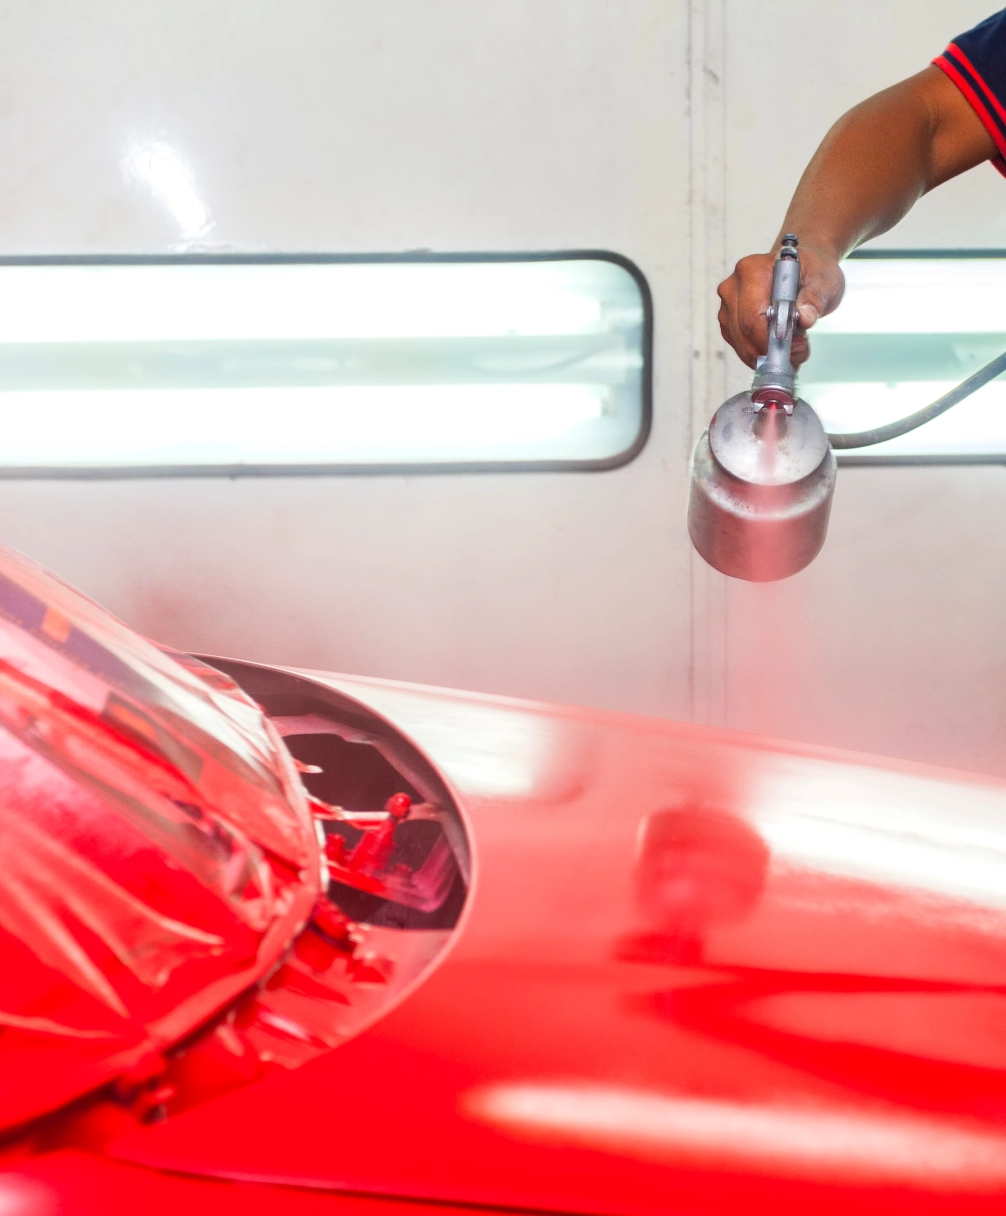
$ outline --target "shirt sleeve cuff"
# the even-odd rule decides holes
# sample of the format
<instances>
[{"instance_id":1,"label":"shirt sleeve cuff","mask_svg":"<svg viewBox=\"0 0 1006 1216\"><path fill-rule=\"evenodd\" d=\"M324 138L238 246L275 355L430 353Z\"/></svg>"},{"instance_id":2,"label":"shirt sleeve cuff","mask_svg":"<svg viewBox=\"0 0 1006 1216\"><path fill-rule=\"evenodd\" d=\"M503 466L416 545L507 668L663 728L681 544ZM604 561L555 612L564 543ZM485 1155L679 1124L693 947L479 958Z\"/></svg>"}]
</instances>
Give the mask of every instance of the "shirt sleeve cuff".
<instances>
[{"instance_id":1,"label":"shirt sleeve cuff","mask_svg":"<svg viewBox=\"0 0 1006 1216\"><path fill-rule=\"evenodd\" d=\"M992 164L1002 175L1006 177L1006 109L960 49L953 42L943 54L932 61L934 65L943 71L961 92L972 107L996 146L998 153L992 160Z\"/></svg>"}]
</instances>

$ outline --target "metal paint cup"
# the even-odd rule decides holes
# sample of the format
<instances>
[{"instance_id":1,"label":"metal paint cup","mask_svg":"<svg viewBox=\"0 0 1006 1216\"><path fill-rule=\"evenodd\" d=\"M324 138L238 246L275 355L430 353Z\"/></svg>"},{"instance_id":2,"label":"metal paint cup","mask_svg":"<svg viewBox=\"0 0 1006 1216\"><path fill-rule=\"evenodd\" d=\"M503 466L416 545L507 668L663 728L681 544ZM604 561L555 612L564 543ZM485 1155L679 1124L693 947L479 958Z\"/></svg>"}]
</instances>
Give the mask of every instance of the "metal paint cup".
<instances>
[{"instance_id":1,"label":"metal paint cup","mask_svg":"<svg viewBox=\"0 0 1006 1216\"><path fill-rule=\"evenodd\" d=\"M791 414L779 406L755 406L748 391L732 397L720 407L700 439L693 455L687 530L696 549L709 564L729 576L755 582L774 581L791 576L810 564L825 542L837 470L834 454L819 418L807 403L797 398Z\"/></svg>"}]
</instances>

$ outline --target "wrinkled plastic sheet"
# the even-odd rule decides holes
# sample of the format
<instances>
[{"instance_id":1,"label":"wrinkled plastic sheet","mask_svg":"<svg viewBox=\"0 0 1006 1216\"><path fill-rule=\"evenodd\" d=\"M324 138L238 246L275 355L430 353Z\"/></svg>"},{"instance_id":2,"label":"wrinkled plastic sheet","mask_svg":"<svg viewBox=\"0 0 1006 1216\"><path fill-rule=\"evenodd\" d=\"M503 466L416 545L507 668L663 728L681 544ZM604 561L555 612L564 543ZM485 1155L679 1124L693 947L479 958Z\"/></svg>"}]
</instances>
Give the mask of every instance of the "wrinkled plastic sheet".
<instances>
[{"instance_id":1,"label":"wrinkled plastic sheet","mask_svg":"<svg viewBox=\"0 0 1006 1216\"><path fill-rule=\"evenodd\" d=\"M10 1127L69 1101L182 1038L270 971L304 923L318 895L321 863L305 795L287 752L262 710L222 674L191 659L158 648L89 600L15 552L0 548L0 946L0 1128Z\"/></svg>"}]
</instances>

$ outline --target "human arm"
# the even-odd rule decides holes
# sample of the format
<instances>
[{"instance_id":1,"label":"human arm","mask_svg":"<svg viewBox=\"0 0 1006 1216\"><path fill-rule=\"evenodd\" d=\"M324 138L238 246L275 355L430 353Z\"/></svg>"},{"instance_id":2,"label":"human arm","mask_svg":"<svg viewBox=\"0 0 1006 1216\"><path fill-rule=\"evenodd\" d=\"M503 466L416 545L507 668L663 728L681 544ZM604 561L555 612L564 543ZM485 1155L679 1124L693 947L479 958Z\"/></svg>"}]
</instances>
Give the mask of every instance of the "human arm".
<instances>
[{"instance_id":1,"label":"human arm","mask_svg":"<svg viewBox=\"0 0 1006 1216\"><path fill-rule=\"evenodd\" d=\"M805 362L810 350L805 330L840 304L845 285L839 262L860 244L892 228L925 192L997 155L997 146L966 97L941 69L931 65L918 74L887 89L854 107L831 128L801 177L772 251L743 258L717 290L721 300L719 319L722 335L749 367L767 348L766 310L769 303L773 262L783 233L792 232L799 236L802 272L798 308L800 325L793 343L793 364Z\"/></svg>"}]
</instances>

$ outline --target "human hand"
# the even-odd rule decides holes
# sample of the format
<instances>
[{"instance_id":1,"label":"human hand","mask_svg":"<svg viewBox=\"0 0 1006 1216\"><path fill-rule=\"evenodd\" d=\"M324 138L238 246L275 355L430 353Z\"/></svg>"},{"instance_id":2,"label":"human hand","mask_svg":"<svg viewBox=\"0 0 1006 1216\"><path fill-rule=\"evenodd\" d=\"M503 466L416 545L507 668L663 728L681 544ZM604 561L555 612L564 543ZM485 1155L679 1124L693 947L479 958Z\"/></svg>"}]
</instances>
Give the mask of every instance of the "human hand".
<instances>
[{"instance_id":1,"label":"human hand","mask_svg":"<svg viewBox=\"0 0 1006 1216\"><path fill-rule=\"evenodd\" d=\"M738 262L732 275L722 282L717 289L721 302L718 317L722 335L746 365L754 367L757 358L767 352L768 336L766 313L770 303L775 252L747 256ZM792 363L798 367L809 357L810 349L806 331L821 317L833 311L841 301L846 281L834 253L800 244L801 279L797 305L798 318L792 345Z\"/></svg>"}]
</instances>

